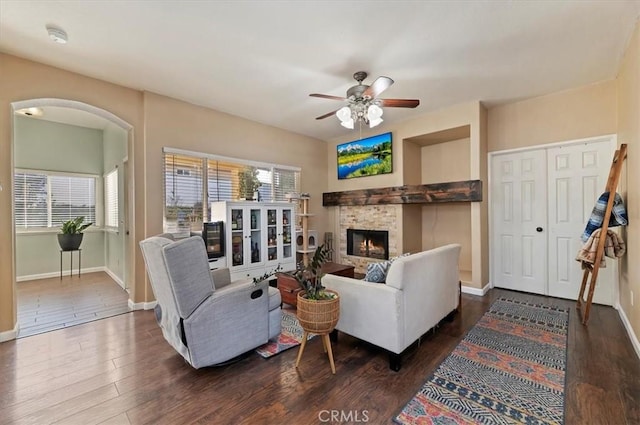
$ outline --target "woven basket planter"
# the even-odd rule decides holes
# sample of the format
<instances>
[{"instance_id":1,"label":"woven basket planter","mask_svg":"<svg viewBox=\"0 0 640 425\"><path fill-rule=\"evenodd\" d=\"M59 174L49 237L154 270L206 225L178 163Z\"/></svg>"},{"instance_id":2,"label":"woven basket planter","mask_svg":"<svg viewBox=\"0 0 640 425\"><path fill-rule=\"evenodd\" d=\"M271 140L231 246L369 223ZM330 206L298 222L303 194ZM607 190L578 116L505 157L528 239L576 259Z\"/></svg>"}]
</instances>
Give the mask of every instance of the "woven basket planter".
<instances>
[{"instance_id":1,"label":"woven basket planter","mask_svg":"<svg viewBox=\"0 0 640 425\"><path fill-rule=\"evenodd\" d=\"M297 314L298 320L302 328L307 332L319 334L329 333L333 331L339 319L340 307L338 293L329 290L324 291L335 294L335 298L327 300L309 300L303 296L307 293L300 291L297 296Z\"/></svg>"}]
</instances>

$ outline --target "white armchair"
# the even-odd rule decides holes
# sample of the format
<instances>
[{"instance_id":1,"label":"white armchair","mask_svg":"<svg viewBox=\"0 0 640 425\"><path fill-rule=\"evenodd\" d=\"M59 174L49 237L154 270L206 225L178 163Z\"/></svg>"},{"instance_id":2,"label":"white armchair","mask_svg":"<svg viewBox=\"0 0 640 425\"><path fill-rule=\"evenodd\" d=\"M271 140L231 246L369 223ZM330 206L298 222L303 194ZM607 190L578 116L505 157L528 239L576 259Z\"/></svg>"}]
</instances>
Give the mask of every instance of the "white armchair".
<instances>
[{"instance_id":1,"label":"white armchair","mask_svg":"<svg viewBox=\"0 0 640 425\"><path fill-rule=\"evenodd\" d=\"M152 237L140 242L147 271L157 301L156 316L165 338L194 368L198 368L223 363L265 343L279 334L281 327L280 291L270 287L266 281L256 284L249 280L231 282L228 268L210 272L205 245L201 237L194 236L177 242L163 237Z\"/></svg>"},{"instance_id":2,"label":"white armchair","mask_svg":"<svg viewBox=\"0 0 640 425\"><path fill-rule=\"evenodd\" d=\"M461 245L453 244L396 259L391 265L387 274L386 284L375 283L334 275L325 275L322 280L324 286L339 293L340 297L340 319L335 329L388 350L390 354L390 367L397 371L401 366L401 353L430 329L459 307L459 275L458 264Z\"/></svg>"}]
</instances>

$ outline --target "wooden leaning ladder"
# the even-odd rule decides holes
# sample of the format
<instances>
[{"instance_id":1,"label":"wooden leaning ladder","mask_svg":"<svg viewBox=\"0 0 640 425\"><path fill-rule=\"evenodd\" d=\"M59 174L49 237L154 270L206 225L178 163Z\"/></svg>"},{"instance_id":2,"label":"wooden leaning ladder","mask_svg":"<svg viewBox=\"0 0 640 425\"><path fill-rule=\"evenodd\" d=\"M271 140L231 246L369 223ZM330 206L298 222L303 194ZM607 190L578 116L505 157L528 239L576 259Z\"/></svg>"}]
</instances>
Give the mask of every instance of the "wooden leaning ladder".
<instances>
[{"instance_id":1,"label":"wooden leaning ladder","mask_svg":"<svg viewBox=\"0 0 640 425\"><path fill-rule=\"evenodd\" d=\"M582 322L585 326L589 318L590 310L594 293L601 261L603 257L607 231L609 226L609 220L612 212L616 191L619 181L623 162L627 155L627 144L621 144L620 148L615 152L607 182L605 192L609 192L608 202L606 207L596 252L596 256L593 265L586 263L582 263L585 267L579 295L577 302L577 308L582 314ZM587 301L583 299L584 295L589 280L589 286ZM582 306L584 302L586 309L582 313ZM591 279L588 278L591 274Z\"/></svg>"}]
</instances>

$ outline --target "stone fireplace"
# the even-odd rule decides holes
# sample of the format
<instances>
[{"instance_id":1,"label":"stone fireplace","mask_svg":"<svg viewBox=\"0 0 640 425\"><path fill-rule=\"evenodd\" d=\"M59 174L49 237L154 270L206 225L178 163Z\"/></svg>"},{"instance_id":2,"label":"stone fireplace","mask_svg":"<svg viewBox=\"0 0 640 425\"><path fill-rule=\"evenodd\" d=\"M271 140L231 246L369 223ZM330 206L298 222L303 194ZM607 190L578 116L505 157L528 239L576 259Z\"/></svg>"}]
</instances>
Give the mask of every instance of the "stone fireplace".
<instances>
[{"instance_id":1,"label":"stone fireplace","mask_svg":"<svg viewBox=\"0 0 640 425\"><path fill-rule=\"evenodd\" d=\"M388 231L384 230L347 229L347 255L350 255L385 260L389 259L388 250Z\"/></svg>"},{"instance_id":2,"label":"stone fireplace","mask_svg":"<svg viewBox=\"0 0 640 425\"><path fill-rule=\"evenodd\" d=\"M360 205L356 206L339 206L339 246L336 250L340 257L335 260L341 263L355 266L356 273L366 273L367 265L372 262L377 262L386 258L370 257L365 257L354 254L349 254L347 234L348 230L360 229L373 229L387 232L387 258L393 257L399 255L398 249L399 239L401 232L400 226L402 213L402 205Z\"/></svg>"}]
</instances>

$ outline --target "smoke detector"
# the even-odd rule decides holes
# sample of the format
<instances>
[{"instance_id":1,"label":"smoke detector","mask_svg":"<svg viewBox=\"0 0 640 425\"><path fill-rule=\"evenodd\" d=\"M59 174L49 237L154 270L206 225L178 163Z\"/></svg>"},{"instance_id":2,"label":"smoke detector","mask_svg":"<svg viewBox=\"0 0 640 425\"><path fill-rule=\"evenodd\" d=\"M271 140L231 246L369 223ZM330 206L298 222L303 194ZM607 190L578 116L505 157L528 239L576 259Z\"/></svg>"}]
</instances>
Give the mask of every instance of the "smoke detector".
<instances>
[{"instance_id":1,"label":"smoke detector","mask_svg":"<svg viewBox=\"0 0 640 425\"><path fill-rule=\"evenodd\" d=\"M68 39L67 33L63 30L59 28L51 26L47 26L46 28L49 36L54 42L61 44L66 44Z\"/></svg>"}]
</instances>

